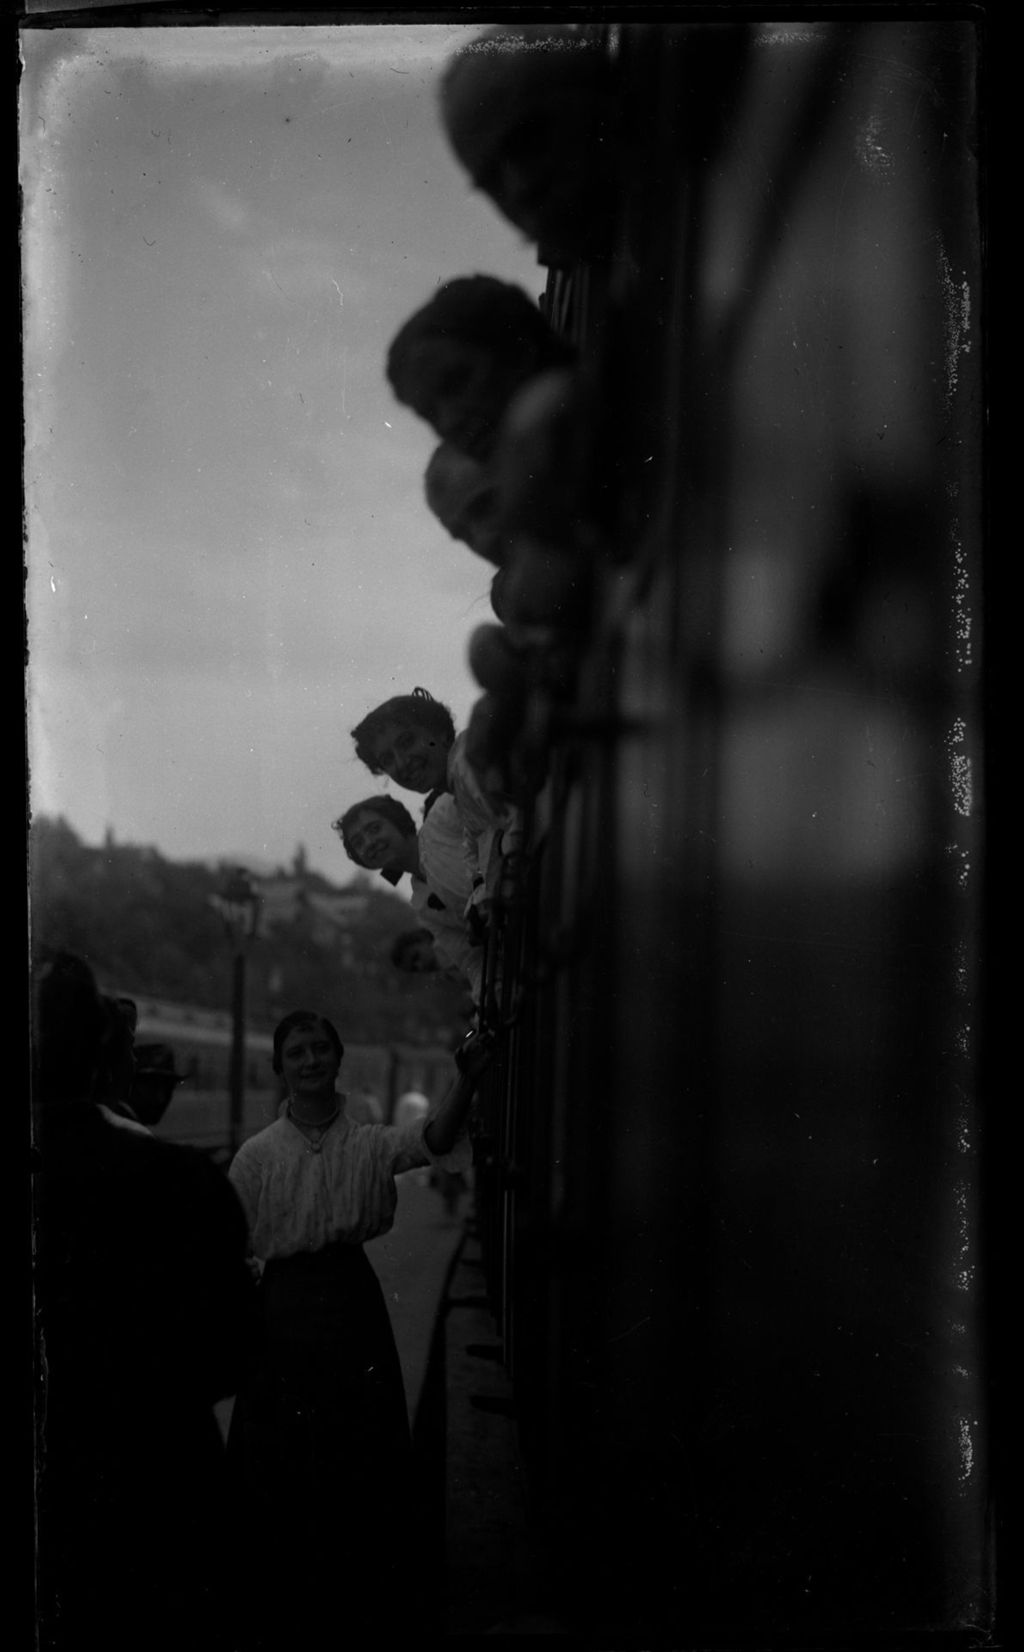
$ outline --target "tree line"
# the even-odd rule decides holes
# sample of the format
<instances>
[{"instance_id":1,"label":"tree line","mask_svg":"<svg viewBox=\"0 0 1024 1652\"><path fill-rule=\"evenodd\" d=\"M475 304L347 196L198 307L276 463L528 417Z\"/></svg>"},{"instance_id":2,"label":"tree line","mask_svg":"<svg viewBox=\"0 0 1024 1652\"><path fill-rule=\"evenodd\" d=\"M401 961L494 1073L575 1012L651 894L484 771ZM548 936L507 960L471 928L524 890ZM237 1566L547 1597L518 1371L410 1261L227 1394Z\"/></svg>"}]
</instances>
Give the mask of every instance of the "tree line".
<instances>
[{"instance_id":1,"label":"tree line","mask_svg":"<svg viewBox=\"0 0 1024 1652\"><path fill-rule=\"evenodd\" d=\"M232 950L217 903L231 868L228 862L169 861L154 848L115 843L110 833L102 847L87 846L65 819L40 816L33 821L29 839L30 933L34 960L59 949L74 952L89 964L100 982L123 993L216 1010L230 1008ZM345 1037L358 1042L452 1042L465 1030L465 988L442 975L403 975L389 960L396 935L417 926L408 903L362 874L340 887L307 866L301 848L291 868L280 867L272 877L252 880L265 897L260 928L247 953L247 1017L254 1025L268 1027L295 1006L320 1009L336 1020ZM286 902L271 898L287 888Z\"/></svg>"}]
</instances>

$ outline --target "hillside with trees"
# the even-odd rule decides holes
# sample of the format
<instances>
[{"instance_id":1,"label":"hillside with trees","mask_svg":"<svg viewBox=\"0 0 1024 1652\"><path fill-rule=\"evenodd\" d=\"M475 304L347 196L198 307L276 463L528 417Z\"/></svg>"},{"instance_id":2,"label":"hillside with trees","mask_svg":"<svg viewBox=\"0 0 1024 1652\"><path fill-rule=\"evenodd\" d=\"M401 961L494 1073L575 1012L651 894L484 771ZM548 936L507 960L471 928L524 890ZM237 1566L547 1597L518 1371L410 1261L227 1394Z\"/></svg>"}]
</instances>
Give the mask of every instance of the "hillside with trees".
<instances>
[{"instance_id":1,"label":"hillside with trees","mask_svg":"<svg viewBox=\"0 0 1024 1652\"><path fill-rule=\"evenodd\" d=\"M102 847L86 846L65 820L37 816L30 833L29 881L32 954L35 959L62 948L83 956L105 987L198 1007L227 1010L230 1006L232 950L218 903L235 863L171 862L153 848L118 844L109 832ZM389 962L393 938L416 924L408 903L363 873L340 887L308 867L300 847L291 867L251 879L261 901L259 929L248 950L247 1011L252 1025L268 1027L295 1006L323 1009L339 1025L344 1037L363 1042L451 1042L465 1030L466 996L462 987L444 976L405 976Z\"/></svg>"}]
</instances>

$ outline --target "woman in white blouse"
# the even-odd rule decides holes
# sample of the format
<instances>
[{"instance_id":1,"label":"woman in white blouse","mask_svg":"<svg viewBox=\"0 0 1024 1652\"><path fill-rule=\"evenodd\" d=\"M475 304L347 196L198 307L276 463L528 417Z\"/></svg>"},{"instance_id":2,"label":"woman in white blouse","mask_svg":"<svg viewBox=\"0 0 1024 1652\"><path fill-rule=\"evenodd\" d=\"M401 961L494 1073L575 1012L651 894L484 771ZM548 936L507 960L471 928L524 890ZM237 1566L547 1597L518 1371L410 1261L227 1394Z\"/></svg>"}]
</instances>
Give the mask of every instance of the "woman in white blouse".
<instances>
[{"instance_id":1,"label":"woman in white blouse","mask_svg":"<svg viewBox=\"0 0 1024 1652\"><path fill-rule=\"evenodd\" d=\"M486 1037L474 1036L458 1052L456 1076L446 1095L427 1117L399 1126L352 1123L336 1085L344 1049L335 1027L324 1017L301 1009L284 1018L274 1033L274 1067L287 1085L287 1103L275 1122L243 1143L228 1172L246 1213L253 1255L260 1270L264 1328L260 1354L235 1403L228 1443L243 1529L240 1574L244 1646L304 1644L303 1634L333 1622L338 1629L379 1626L383 1591L411 1598L405 1571L389 1575L402 1556L394 1535L409 1516L411 1449L404 1390L395 1342L380 1284L362 1245L391 1228L397 1203L396 1174L435 1162L460 1163L467 1153L462 1127L490 1048Z\"/></svg>"}]
</instances>

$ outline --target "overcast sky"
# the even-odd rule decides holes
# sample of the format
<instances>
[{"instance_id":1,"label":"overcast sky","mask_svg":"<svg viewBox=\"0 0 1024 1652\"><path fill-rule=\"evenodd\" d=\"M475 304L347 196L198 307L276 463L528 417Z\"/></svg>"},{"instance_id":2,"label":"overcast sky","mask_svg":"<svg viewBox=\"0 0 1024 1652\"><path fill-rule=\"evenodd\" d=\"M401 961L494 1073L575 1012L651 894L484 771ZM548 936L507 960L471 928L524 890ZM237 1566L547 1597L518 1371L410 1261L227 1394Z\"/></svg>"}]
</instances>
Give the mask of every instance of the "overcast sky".
<instances>
[{"instance_id":1,"label":"overcast sky","mask_svg":"<svg viewBox=\"0 0 1024 1652\"><path fill-rule=\"evenodd\" d=\"M517 282L536 298L545 282L533 252L465 180L436 119L436 81L447 55L476 27L386 25L25 31L21 117L30 653L30 746L33 810L63 816L91 844L111 826L119 841L153 844L171 859L243 854L261 862L288 862L300 841L316 867L341 882L352 872L329 823L345 806L382 787L355 759L348 731L372 704L420 684L448 702L461 726L480 691L465 665L468 633L489 618L489 567L447 537L423 504L422 472L437 438L393 399L382 372L387 345L400 324L445 279L482 270Z\"/></svg>"}]
</instances>

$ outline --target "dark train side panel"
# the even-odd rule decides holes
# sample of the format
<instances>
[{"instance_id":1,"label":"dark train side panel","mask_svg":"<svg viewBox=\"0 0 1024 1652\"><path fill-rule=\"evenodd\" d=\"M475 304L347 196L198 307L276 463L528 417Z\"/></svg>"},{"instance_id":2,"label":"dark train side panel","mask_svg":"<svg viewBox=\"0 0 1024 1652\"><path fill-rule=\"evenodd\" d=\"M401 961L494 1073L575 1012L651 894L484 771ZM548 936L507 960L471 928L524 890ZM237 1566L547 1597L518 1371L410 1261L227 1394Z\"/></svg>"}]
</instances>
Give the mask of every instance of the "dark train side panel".
<instances>
[{"instance_id":1,"label":"dark train side panel","mask_svg":"<svg viewBox=\"0 0 1024 1652\"><path fill-rule=\"evenodd\" d=\"M605 377L605 442L618 467L619 557L603 573L598 634L585 659L577 705L537 810L531 900L518 937L527 961L503 1070L487 1101L494 1164L485 1178L491 1275L554 1592L570 1618L602 1633L707 1636L908 1634L986 1624L990 1612L984 1349L978 1312L978 986L981 895L979 238L973 102L978 44L970 24L887 23L760 29L625 27L618 47L628 95L623 164L635 182L592 351Z\"/></svg>"}]
</instances>

